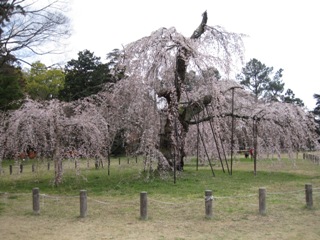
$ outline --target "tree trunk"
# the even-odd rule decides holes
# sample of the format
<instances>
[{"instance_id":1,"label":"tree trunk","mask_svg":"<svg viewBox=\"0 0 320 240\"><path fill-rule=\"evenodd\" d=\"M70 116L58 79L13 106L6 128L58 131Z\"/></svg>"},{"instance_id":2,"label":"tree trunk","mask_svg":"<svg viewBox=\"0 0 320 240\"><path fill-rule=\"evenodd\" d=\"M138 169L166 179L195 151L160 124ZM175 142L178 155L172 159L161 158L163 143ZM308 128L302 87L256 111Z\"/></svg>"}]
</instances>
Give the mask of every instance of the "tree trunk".
<instances>
[{"instance_id":1,"label":"tree trunk","mask_svg":"<svg viewBox=\"0 0 320 240\"><path fill-rule=\"evenodd\" d=\"M165 119L165 123L160 140L160 150L169 165L159 162L159 169L164 169L164 166L170 166L172 170L174 167L179 171L183 170L184 165L185 151L184 149L185 145L185 140L189 127L189 122L194 116L202 111L207 104L211 102L211 96L207 96L195 102L190 101L187 105L183 106L180 102L181 94L182 96L186 83L186 70L189 63L189 59L191 54L189 49L184 46L179 46L176 58L176 64L174 84L174 89L164 89L158 93L159 96L166 98L168 105L167 114ZM191 38L195 40L200 37L205 30L205 26L207 22L207 14L205 11L202 16L203 16L200 26L196 29Z\"/></svg>"}]
</instances>

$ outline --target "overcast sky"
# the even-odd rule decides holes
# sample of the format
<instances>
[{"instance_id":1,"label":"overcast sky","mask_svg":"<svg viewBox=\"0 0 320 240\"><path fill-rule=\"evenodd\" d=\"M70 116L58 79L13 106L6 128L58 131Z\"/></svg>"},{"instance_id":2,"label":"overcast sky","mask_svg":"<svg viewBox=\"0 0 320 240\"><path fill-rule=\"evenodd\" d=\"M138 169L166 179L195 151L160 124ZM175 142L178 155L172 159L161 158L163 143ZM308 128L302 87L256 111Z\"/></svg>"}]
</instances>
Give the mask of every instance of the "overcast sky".
<instances>
[{"instance_id":1,"label":"overcast sky","mask_svg":"<svg viewBox=\"0 0 320 240\"><path fill-rule=\"evenodd\" d=\"M247 34L249 37L245 39L246 54L246 63L254 57L269 67L273 66L275 70L283 68L283 79L285 83L285 89L291 88L296 95L303 100L309 109L315 108L314 92L320 94L319 58L320 54L320 14L317 0L293 0L289 1L281 0L191 0L161 0L156 1L148 0L118 0L114 1L92 0L88 1L70 0L71 6L70 17L72 21L73 31L68 50L64 56L60 56L61 60L77 59L77 52L87 49L93 52L103 60L108 52L148 35L161 27L174 27L185 36L190 36L201 21L203 11L208 10L208 26L220 25L228 31Z\"/></svg>"}]
</instances>

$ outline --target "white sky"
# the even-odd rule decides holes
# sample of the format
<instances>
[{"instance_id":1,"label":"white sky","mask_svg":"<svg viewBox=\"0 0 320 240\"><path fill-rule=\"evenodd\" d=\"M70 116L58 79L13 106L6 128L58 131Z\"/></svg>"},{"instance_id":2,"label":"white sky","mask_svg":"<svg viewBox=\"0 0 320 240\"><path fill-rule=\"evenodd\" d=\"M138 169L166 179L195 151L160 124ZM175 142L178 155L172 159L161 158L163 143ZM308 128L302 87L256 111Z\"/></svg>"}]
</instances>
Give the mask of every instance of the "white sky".
<instances>
[{"instance_id":1,"label":"white sky","mask_svg":"<svg viewBox=\"0 0 320 240\"><path fill-rule=\"evenodd\" d=\"M320 81L318 72L320 68L318 59L320 55L320 14L317 0L258 0L196 0L192 1L186 0L117 0L113 1L95 0L85 1L71 0L71 9L70 16L73 27L73 33L66 54L59 56L60 60L65 62L77 57L77 52L87 49L93 52L103 60L108 52L148 35L161 27L174 27L185 36L190 36L199 24L202 18L202 14L206 9L208 13L208 25L219 25L230 31L250 35L245 41L246 53L246 63L254 57L269 67L273 66L275 71L283 67L283 79L285 83L285 89L291 88L297 97L301 98L311 111L315 106L314 93L320 94Z\"/></svg>"}]
</instances>

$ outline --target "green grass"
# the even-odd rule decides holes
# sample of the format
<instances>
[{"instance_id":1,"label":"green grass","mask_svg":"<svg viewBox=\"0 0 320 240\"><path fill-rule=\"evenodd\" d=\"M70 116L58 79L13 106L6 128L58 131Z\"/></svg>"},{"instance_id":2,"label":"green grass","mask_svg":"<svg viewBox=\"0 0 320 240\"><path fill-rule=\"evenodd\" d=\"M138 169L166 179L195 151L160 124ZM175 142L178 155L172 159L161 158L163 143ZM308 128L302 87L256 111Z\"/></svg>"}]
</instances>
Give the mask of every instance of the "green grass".
<instances>
[{"instance_id":1,"label":"green grass","mask_svg":"<svg viewBox=\"0 0 320 240\"><path fill-rule=\"evenodd\" d=\"M173 197L188 197L193 198L202 196L205 189L213 190L215 196L242 195L256 193L259 187L267 187L269 191L288 191L299 188L303 188L305 183L319 183L320 179L318 172L309 161L298 160L298 166L294 167L292 162L286 159L279 161L264 160L263 162L258 162L258 169L257 176L253 175L251 160L245 159L235 162L232 176L227 173L223 173L220 167L214 166L215 177L213 177L211 170L209 166L199 166L197 171L194 161L186 164L184 171L177 174L176 183L173 182L173 173L168 173L161 176L157 171L151 172L144 172L141 158L138 162L132 161L128 164L126 160L122 160L121 165L118 164L118 159L111 159L110 176L106 168L94 169L93 161L89 164L93 167L86 169L86 160L82 160L79 171L77 175L73 163L69 161L65 162L63 182L60 186L56 187L53 185L54 171L51 166L50 172L46 169L47 163L39 161L32 161L24 162L24 172L21 174L17 174L17 170L11 176L8 173L9 164L14 164L10 161L4 161L3 164L6 174L0 176L0 192L8 192L15 193L30 192L32 188L39 187L41 192L49 194L60 194L73 195L78 194L80 189L86 189L91 195L101 195L105 194L133 196L142 191L146 191L150 194L163 195L169 195ZM307 168L311 170L307 174L299 172L299 166L304 169ZM31 172L31 164L38 166L36 172ZM272 166L275 162L279 166Z\"/></svg>"},{"instance_id":2,"label":"green grass","mask_svg":"<svg viewBox=\"0 0 320 240\"><path fill-rule=\"evenodd\" d=\"M54 172L53 165L48 172L46 161L32 161L24 162L24 173L17 174L18 167L14 168L14 174L9 175L9 164L15 164L11 161L3 161L4 174L0 175L0 231L4 239L154 239L302 239L319 239L320 235L319 225L320 213L320 166L306 160L297 159L293 161L286 158L279 160L258 160L256 177L253 173L253 162L248 159L237 159L234 163L232 176L222 171L217 162L214 167L215 177L207 163L196 170L196 161L187 162L184 171L177 174L176 183L174 183L172 173L160 174L156 171L144 173L142 159L137 163L132 159L128 165L126 158L122 158L120 166L117 159L112 159L109 176L107 168L94 169L94 163L92 159L88 169L86 160L80 161L80 170L76 172L73 161L65 161L63 183L57 187L53 186ZM206 219L204 215L204 190L212 190L215 198L213 204L213 219ZM139 195L141 191L148 191L148 221L139 220ZM88 194L88 215L85 219L79 218L79 193L80 189L86 189ZM258 191L261 186L267 189L267 213L261 217L258 212ZM33 215L31 192L34 187L40 187L40 215ZM306 183L311 183L313 187L313 199L314 205L312 209L306 209L304 189ZM36 171L31 171L32 163L37 166ZM16 226L20 226L18 232Z\"/></svg>"}]
</instances>

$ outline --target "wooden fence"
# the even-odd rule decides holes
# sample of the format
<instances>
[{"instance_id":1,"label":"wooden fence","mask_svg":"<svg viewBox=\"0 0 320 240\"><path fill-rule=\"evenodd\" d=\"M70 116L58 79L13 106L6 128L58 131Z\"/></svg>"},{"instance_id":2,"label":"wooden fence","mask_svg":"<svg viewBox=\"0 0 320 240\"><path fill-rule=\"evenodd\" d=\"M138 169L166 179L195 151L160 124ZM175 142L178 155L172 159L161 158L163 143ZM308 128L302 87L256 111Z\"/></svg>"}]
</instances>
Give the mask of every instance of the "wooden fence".
<instances>
[{"instance_id":1,"label":"wooden fence","mask_svg":"<svg viewBox=\"0 0 320 240\"><path fill-rule=\"evenodd\" d=\"M214 214L213 209L213 202L215 198L212 193L212 190L205 190L204 203L204 208L205 218L209 219L213 218ZM266 188L262 187L258 191L258 196L259 208L258 210L260 215L266 215L267 211L267 193ZM148 199L147 192L140 192L140 220L148 220ZM87 201L87 190L80 190L80 217L84 219L87 215L87 208L88 210ZM40 215L40 193L39 188L32 188L33 210L34 215ZM313 208L313 192L312 185L308 182L305 186L305 196L306 206L309 210Z\"/></svg>"},{"instance_id":2,"label":"wooden fence","mask_svg":"<svg viewBox=\"0 0 320 240\"><path fill-rule=\"evenodd\" d=\"M305 159L313 161L313 163L320 165L320 156L312 154L307 153L303 153L303 159Z\"/></svg>"}]
</instances>

